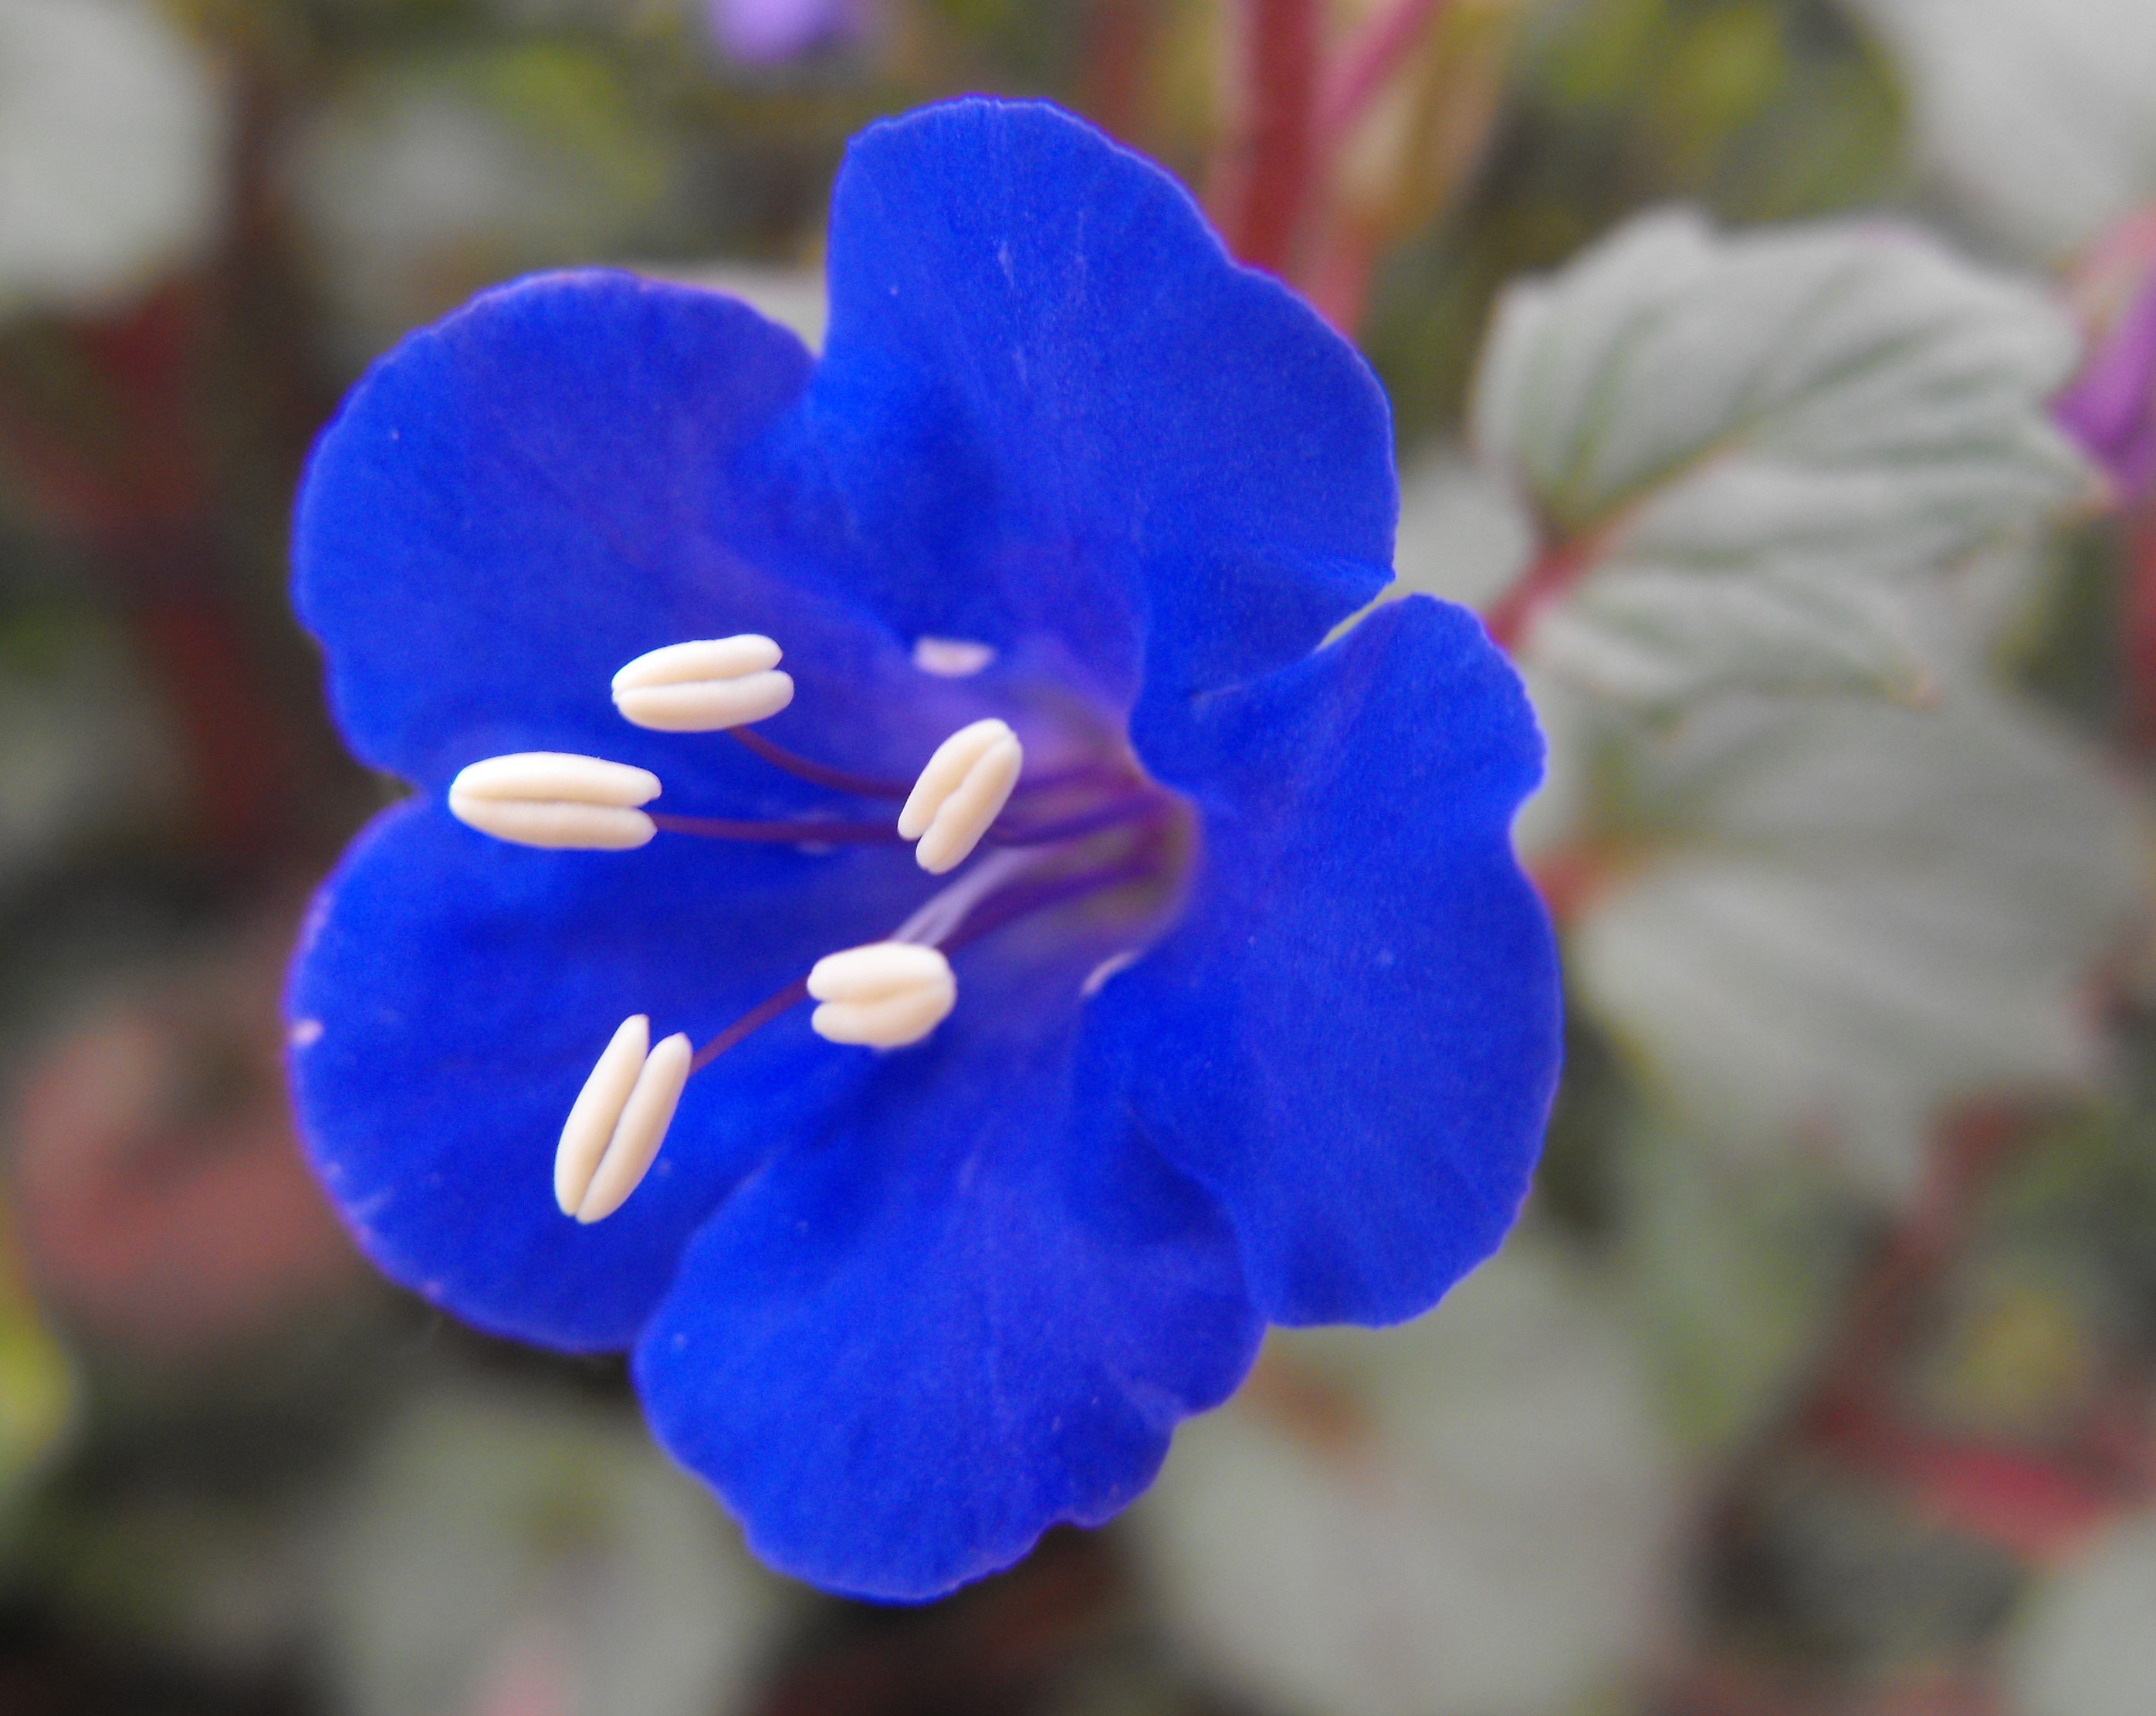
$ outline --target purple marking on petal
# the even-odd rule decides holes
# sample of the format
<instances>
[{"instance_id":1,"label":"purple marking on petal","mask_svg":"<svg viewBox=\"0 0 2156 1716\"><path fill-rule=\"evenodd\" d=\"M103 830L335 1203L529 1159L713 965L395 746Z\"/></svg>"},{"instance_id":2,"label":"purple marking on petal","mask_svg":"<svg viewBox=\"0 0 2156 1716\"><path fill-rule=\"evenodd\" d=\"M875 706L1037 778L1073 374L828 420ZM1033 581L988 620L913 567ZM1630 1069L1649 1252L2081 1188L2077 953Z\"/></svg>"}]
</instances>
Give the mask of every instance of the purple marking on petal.
<instances>
[{"instance_id":1,"label":"purple marking on petal","mask_svg":"<svg viewBox=\"0 0 2156 1716\"><path fill-rule=\"evenodd\" d=\"M747 64L779 64L859 33L864 21L859 0L709 0L708 14L713 34L728 55Z\"/></svg>"},{"instance_id":2,"label":"purple marking on petal","mask_svg":"<svg viewBox=\"0 0 2156 1716\"><path fill-rule=\"evenodd\" d=\"M2054 404L2056 420L2102 465L2122 495L2138 494L2156 482L2156 269L2150 275L2112 330L2105 336L2076 381Z\"/></svg>"}]
</instances>

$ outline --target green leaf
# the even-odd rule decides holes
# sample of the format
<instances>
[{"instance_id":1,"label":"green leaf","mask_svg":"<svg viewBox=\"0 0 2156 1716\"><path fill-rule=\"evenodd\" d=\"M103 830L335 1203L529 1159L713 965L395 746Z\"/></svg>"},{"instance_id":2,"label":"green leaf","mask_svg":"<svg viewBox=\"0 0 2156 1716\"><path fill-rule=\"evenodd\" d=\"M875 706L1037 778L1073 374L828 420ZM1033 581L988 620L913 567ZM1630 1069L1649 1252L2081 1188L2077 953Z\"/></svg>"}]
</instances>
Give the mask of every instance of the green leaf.
<instances>
[{"instance_id":1,"label":"green leaf","mask_svg":"<svg viewBox=\"0 0 2156 1716\"><path fill-rule=\"evenodd\" d=\"M1616 1683L1657 1630L1662 1558L1680 1504L1674 1459L1653 1414L1652 1387L1608 1282L1535 1236L1520 1234L1426 1318L1394 1330L1320 1329L1276 1332L1255 1378L1229 1406L1181 1429L1161 1479L1131 1518L1168 1626L1190 1653L1255 1708L1359 1716L1543 1716Z\"/></svg>"},{"instance_id":2,"label":"green leaf","mask_svg":"<svg viewBox=\"0 0 2156 1716\"><path fill-rule=\"evenodd\" d=\"M1720 699L1669 728L1611 722L1601 737L1597 839L1618 851L1615 881L1577 924L1570 967L1585 1000L1696 1125L1733 1145L1820 1147L1875 1188L1898 1194L1914 1182L1925 1125L1940 1104L1974 1093L2086 1079L2098 1065L2100 1035L2082 989L2088 969L2139 908L2147 860L2146 829L2126 789L2076 739L1987 686L1958 682L1934 710L1841 698L1796 705L1762 697Z\"/></svg>"},{"instance_id":3,"label":"green leaf","mask_svg":"<svg viewBox=\"0 0 2156 1716\"><path fill-rule=\"evenodd\" d=\"M523 1708L533 1685L549 1689L563 1716L690 1716L745 1707L780 1630L791 1623L798 1595L752 1562L714 1500L662 1457L625 1415L537 1391L448 1383L418 1395L390 1425L326 1537L327 1653L353 1716L396 1716L403 1712Z\"/></svg>"},{"instance_id":4,"label":"green leaf","mask_svg":"<svg viewBox=\"0 0 2156 1716\"><path fill-rule=\"evenodd\" d=\"M2074 496L2090 478L2044 408L2076 362L2079 340L2066 319L2031 288L1972 267L1912 230L1842 223L1724 236L1689 211L1666 211L1637 218L1558 275L1513 285L1502 299L1477 383L1473 430L1482 455L1507 471L1541 519L1545 544L1585 550L1585 573L1542 614L1531 638L1537 659L1598 692L1643 705L1671 705L1715 688L1869 687L1912 696L1927 684L1929 665L1903 610L1908 587Z\"/></svg>"},{"instance_id":5,"label":"green leaf","mask_svg":"<svg viewBox=\"0 0 2156 1716\"><path fill-rule=\"evenodd\" d=\"M1661 1393L1665 1421L1695 1448L1726 1449L1757 1433L1784 1403L1816 1354L1829 1320L1841 1307L1852 1261L1861 1253L1845 1189L1814 1164L1744 1162L1655 1112L1640 1112L1626 1123L1617 1159L1624 1209L1623 1256Z\"/></svg>"},{"instance_id":6,"label":"green leaf","mask_svg":"<svg viewBox=\"0 0 2156 1716\"><path fill-rule=\"evenodd\" d=\"M369 356L412 326L436 318L478 289L532 270L609 261L662 239L684 182L663 108L640 95L625 69L597 44L539 40L404 54L361 71L335 92L296 141L290 168L294 207L354 354Z\"/></svg>"},{"instance_id":7,"label":"green leaf","mask_svg":"<svg viewBox=\"0 0 2156 1716\"><path fill-rule=\"evenodd\" d=\"M1893 53L1914 96L1917 152L1933 178L1991 232L2041 257L2060 256L2083 244L2156 193L2156 105L2148 95L2156 74L2156 9L2143 0L1843 0L1848 9L1873 25Z\"/></svg>"},{"instance_id":8,"label":"green leaf","mask_svg":"<svg viewBox=\"0 0 2156 1716\"><path fill-rule=\"evenodd\" d=\"M0 1508L15 1503L25 1484L62 1442L76 1416L76 1390L74 1371L24 1281L3 1209L0 1206Z\"/></svg>"}]
</instances>

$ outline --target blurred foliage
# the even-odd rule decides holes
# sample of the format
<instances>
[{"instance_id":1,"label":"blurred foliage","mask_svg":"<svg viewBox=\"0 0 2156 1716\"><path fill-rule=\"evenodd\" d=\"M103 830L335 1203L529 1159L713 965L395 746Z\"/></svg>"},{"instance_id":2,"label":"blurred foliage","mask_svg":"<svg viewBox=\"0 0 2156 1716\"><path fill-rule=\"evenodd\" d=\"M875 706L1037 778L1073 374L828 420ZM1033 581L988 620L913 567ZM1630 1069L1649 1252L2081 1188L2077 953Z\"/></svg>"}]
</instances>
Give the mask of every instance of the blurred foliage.
<instances>
[{"instance_id":1,"label":"blurred foliage","mask_svg":"<svg viewBox=\"0 0 2156 1716\"><path fill-rule=\"evenodd\" d=\"M2143 1627L2156 1456L2156 980L2132 917L2145 912L2156 530L2146 498L2057 513L1981 480L1896 538L1923 636L1951 659L1928 712L1845 701L1615 707L1522 651L1553 745L1553 780L1521 837L1568 937L1575 1011L1549 1152L1520 1239L1435 1316L1394 1335L1300 1332L1276 1342L1244 1396L1181 1439L1162 1488L1124 1528L1054 1534L1024 1565L931 1609L887 1611L786 1590L749 1564L720 1513L649 1451L618 1362L564 1360L486 1341L390 1292L357 1261L308 1179L280 1102L276 973L303 891L393 789L345 758L283 593L289 502L310 441L358 369L406 331L518 270L613 261L725 285L815 327L824 203L846 136L875 116L967 89L1054 97L1166 162L1231 227L1230 163L1252 143L1240 0L886 0L803 59L731 64L690 0L0 0L0 140L80 154L109 134L160 152L157 214L27 154L0 163L0 1046L8 1175L0 1266L0 1709L28 1712L684 1713L1348 1713L1477 1716L2124 1716L2151 1672ZM1361 342L1390 393L1403 454L1402 582L1488 609L1550 557L1555 479L1518 494L1458 453L1501 290L1569 264L1645 208L1693 203L1725 226L1913 212L1953 237L2012 230L1956 146L1957 83L1900 62L1887 0L1461 0L1434 8L1313 167L1317 211L1289 231L1283 268ZM8 214L7 175L45 173L103 223L54 267ZM1332 76L1393 8L1342 0L1320 13ZM1689 466L1568 525L1593 537L1687 485ZM1644 422L1701 371L1681 348L1635 383ZM2005 442L2041 429L2042 378L1993 403ZM1861 451L1835 504L1875 537ZM1840 547L1795 529L1790 553L1829 582ZM1608 453L1592 410L1563 475ZM1765 325L1738 357L1763 363L1786 342ZM1984 0L1994 56L2015 0ZM1681 323L1743 327L1743 303ZM1532 466L1529 437L1483 449ZM2016 326L2050 315L2022 285Z\"/></svg>"},{"instance_id":2,"label":"blurred foliage","mask_svg":"<svg viewBox=\"0 0 2156 1716\"><path fill-rule=\"evenodd\" d=\"M1403 439L1412 439L1456 419L1493 295L1508 279L1560 263L1626 213L1668 200L1690 199L1734 222L1796 219L1892 198L1907 183L1900 145L1904 108L1889 66L1828 0L1550 0L1531 13L1483 172L1450 214L1393 259L1373 301L1364 342L1387 384Z\"/></svg>"}]
</instances>

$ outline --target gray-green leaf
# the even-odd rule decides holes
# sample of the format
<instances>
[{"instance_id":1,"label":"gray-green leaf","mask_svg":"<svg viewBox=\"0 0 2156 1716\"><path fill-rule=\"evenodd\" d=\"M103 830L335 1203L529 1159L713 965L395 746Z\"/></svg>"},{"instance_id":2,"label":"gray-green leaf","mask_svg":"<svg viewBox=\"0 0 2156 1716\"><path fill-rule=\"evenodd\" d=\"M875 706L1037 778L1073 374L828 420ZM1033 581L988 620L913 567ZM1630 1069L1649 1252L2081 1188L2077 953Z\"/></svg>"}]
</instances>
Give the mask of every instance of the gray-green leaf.
<instances>
[{"instance_id":1,"label":"gray-green leaf","mask_svg":"<svg viewBox=\"0 0 2156 1716\"><path fill-rule=\"evenodd\" d=\"M1329 1716L1543 1716L1620 1683L1663 1618L1663 1554L1681 1505L1674 1451L1656 1421L1651 1379L1605 1274L1580 1268L1546 1241L1520 1233L1422 1320L1381 1333L1346 1328L1276 1331L1262 1376L1222 1410L1182 1427L1158 1486L1132 1512L1131 1524L1170 1631L1191 1655L1255 1709Z\"/></svg>"},{"instance_id":2,"label":"gray-green leaf","mask_svg":"<svg viewBox=\"0 0 2156 1716\"><path fill-rule=\"evenodd\" d=\"M1549 543L1593 543L1592 568L1540 618L1532 639L1539 658L1592 689L1638 703L1671 704L1714 687L1869 687L1908 694L1926 682L1926 661L1899 605L1908 584L2072 496L2089 481L2087 468L2044 408L2075 364L2079 341L2069 321L2035 290L1969 265L1911 229L1843 223L1725 236L1688 211L1642 216L1556 275L1517 284L1504 296L1478 379L1473 429L1482 455L1507 470L1533 506Z\"/></svg>"},{"instance_id":3,"label":"gray-green leaf","mask_svg":"<svg viewBox=\"0 0 2156 1716\"><path fill-rule=\"evenodd\" d=\"M1966 1095L2087 1076L2096 1064L2098 1035L2083 992L2090 966L2140 907L2146 861L2145 828L2128 793L2076 742L1994 691L1958 681L1936 709L1912 711L1866 700L1719 699L1660 735L1643 726L1606 753L1604 830L1637 830L1643 858L1579 924L1571 948L1573 972L1597 1015L1639 1051L1684 1113L1732 1144L1809 1139L1885 1190L1905 1189L1917 1174L1922 1129L1938 1105Z\"/></svg>"}]
</instances>

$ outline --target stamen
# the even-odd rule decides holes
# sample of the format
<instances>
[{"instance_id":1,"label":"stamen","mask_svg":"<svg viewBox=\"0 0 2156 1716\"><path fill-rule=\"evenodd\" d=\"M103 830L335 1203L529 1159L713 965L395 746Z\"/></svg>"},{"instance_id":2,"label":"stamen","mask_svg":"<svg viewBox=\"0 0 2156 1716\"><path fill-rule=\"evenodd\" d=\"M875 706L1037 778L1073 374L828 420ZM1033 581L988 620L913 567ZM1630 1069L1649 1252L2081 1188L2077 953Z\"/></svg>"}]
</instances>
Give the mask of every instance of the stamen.
<instances>
[{"instance_id":1,"label":"stamen","mask_svg":"<svg viewBox=\"0 0 2156 1716\"><path fill-rule=\"evenodd\" d=\"M939 947L957 932L973 909L997 890L1046 861L1048 855L1035 850L998 851L923 903L888 938L892 941Z\"/></svg>"},{"instance_id":2,"label":"stamen","mask_svg":"<svg viewBox=\"0 0 2156 1716\"><path fill-rule=\"evenodd\" d=\"M998 850L938 893L909 917L883 945L911 945L946 954L1013 922L1086 894L1142 880L1155 873L1158 842L1148 840L1124 861L1022 889L1008 886L1029 873L1052 863L1055 855L1040 848ZM765 999L696 1052L690 1070L700 1071L810 995L810 979L798 979ZM942 1015L924 1028L932 1030ZM975 915L984 902L989 908Z\"/></svg>"},{"instance_id":3,"label":"stamen","mask_svg":"<svg viewBox=\"0 0 2156 1716\"><path fill-rule=\"evenodd\" d=\"M557 1205L564 1215L574 1215L582 1203L646 1060L649 1049L649 1018L635 1015L622 1022L572 1106L561 1134L555 1165L554 1185Z\"/></svg>"},{"instance_id":4,"label":"stamen","mask_svg":"<svg viewBox=\"0 0 2156 1716\"><path fill-rule=\"evenodd\" d=\"M896 844L899 839L888 823L814 819L747 820L649 813L655 827L661 830L734 841L815 845Z\"/></svg>"},{"instance_id":5,"label":"stamen","mask_svg":"<svg viewBox=\"0 0 2156 1716\"><path fill-rule=\"evenodd\" d=\"M991 718L972 723L946 739L932 757L901 810L896 828L902 838L916 840L916 860L929 874L946 874L969 856L1008 803L1023 768L1024 748L1007 723Z\"/></svg>"},{"instance_id":6,"label":"stamen","mask_svg":"<svg viewBox=\"0 0 2156 1716\"><path fill-rule=\"evenodd\" d=\"M808 996L806 979L798 979L757 1004L698 1051L690 1067L692 1073L701 1070L764 1025L778 1018Z\"/></svg>"},{"instance_id":7,"label":"stamen","mask_svg":"<svg viewBox=\"0 0 2156 1716\"><path fill-rule=\"evenodd\" d=\"M911 789L907 785L833 768L797 755L747 727L730 729L730 736L745 748L772 765L810 784L857 796L898 799L906 799Z\"/></svg>"},{"instance_id":8,"label":"stamen","mask_svg":"<svg viewBox=\"0 0 2156 1716\"><path fill-rule=\"evenodd\" d=\"M677 1032L647 1052L649 1017L636 1015L619 1028L570 1112L557 1149L554 1180L557 1205L583 1225L594 1224L617 1211L645 1177L661 1146L691 1069L692 1049L687 1035Z\"/></svg>"},{"instance_id":9,"label":"stamen","mask_svg":"<svg viewBox=\"0 0 2156 1716\"><path fill-rule=\"evenodd\" d=\"M956 983L945 955L932 947L893 941L865 945L829 955L815 963L807 980L808 994L822 1003L811 1016L811 1028L829 1041L888 1049L911 1045L927 1036L952 1010L957 999Z\"/></svg>"},{"instance_id":10,"label":"stamen","mask_svg":"<svg viewBox=\"0 0 2156 1716\"><path fill-rule=\"evenodd\" d=\"M1111 889L1150 879L1158 874L1155 855L1147 851L1121 862L1081 872L1049 878L1029 888L1013 890L993 899L987 911L969 917L941 944L947 953L955 952L1017 921L1066 902Z\"/></svg>"},{"instance_id":11,"label":"stamen","mask_svg":"<svg viewBox=\"0 0 2156 1716\"><path fill-rule=\"evenodd\" d=\"M1169 806L1158 794L1133 793L1111 800L1091 810L1059 820L991 830L996 844L1006 846L1041 845L1070 840L1117 825L1140 821L1164 814Z\"/></svg>"},{"instance_id":12,"label":"stamen","mask_svg":"<svg viewBox=\"0 0 2156 1716\"><path fill-rule=\"evenodd\" d=\"M653 819L636 808L660 794L659 778L639 768L571 753L534 752L490 758L466 767L452 781L446 798L450 812L470 827L506 841L545 849L621 850L640 847L654 836Z\"/></svg>"},{"instance_id":13,"label":"stamen","mask_svg":"<svg viewBox=\"0 0 2156 1716\"><path fill-rule=\"evenodd\" d=\"M993 646L982 642L923 635L916 640L912 650L912 661L918 670L937 677L966 678L981 672L993 662L998 653Z\"/></svg>"},{"instance_id":14,"label":"stamen","mask_svg":"<svg viewBox=\"0 0 2156 1716\"><path fill-rule=\"evenodd\" d=\"M795 689L790 676L775 670L782 652L773 640L756 634L685 642L649 651L622 667L611 681L614 702L624 718L642 727L666 732L692 732L726 730L766 719L789 706Z\"/></svg>"}]
</instances>

